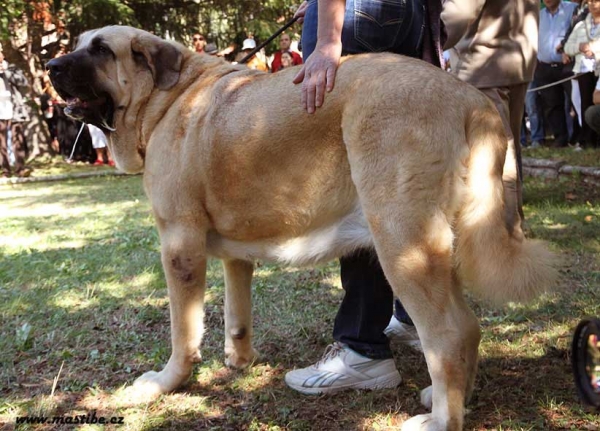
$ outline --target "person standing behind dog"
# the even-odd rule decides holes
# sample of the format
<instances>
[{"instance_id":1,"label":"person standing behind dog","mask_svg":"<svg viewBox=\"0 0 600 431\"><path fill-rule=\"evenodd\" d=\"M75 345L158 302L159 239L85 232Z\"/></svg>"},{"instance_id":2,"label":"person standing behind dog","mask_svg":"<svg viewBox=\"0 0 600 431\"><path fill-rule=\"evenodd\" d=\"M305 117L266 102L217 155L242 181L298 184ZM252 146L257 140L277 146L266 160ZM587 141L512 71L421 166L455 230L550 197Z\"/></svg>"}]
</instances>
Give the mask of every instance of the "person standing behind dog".
<instances>
[{"instance_id":1,"label":"person standing behind dog","mask_svg":"<svg viewBox=\"0 0 600 431\"><path fill-rule=\"evenodd\" d=\"M277 70L272 69L272 72L274 72L285 69L286 68L294 66L294 61L293 57L292 52L286 51L288 52L283 52L280 57L280 63Z\"/></svg>"},{"instance_id":2,"label":"person standing behind dog","mask_svg":"<svg viewBox=\"0 0 600 431\"><path fill-rule=\"evenodd\" d=\"M600 136L600 80L598 80L595 89L593 93L593 105L587 108L584 114L586 123Z\"/></svg>"},{"instance_id":3,"label":"person standing behind dog","mask_svg":"<svg viewBox=\"0 0 600 431\"><path fill-rule=\"evenodd\" d=\"M414 0L391 2L382 9L381 2L345 0L320 1L310 0L303 3L296 13L303 21L302 41L305 63L294 79L294 84L302 83L302 102L308 113L312 113L323 104L325 92L334 90L335 75L342 55L386 51L427 59L440 68L442 63L440 12L443 0ZM393 294L374 251L370 249L363 249L340 259L341 280L345 293L334 323L333 336L335 342L327 348L321 360L309 367L288 372L285 377L286 384L293 389L306 394L332 393L347 389L375 389L395 387L402 381L396 368L387 337L384 332L393 318ZM413 336L418 338L413 326Z\"/></svg>"},{"instance_id":4,"label":"person standing behind dog","mask_svg":"<svg viewBox=\"0 0 600 431\"><path fill-rule=\"evenodd\" d=\"M535 83L541 86L553 83L565 78L572 76L572 69L569 58L562 52L563 48L562 41L570 27L572 20L577 8L578 4L560 0L543 0L546 7L540 11L539 26L539 38L538 63L535 73ZM571 81L540 90L540 93L549 127L554 132L555 146L566 147L570 140L565 109L565 93L570 99L571 91Z\"/></svg>"},{"instance_id":5,"label":"person standing behind dog","mask_svg":"<svg viewBox=\"0 0 600 431\"><path fill-rule=\"evenodd\" d=\"M17 176L22 177L30 176L31 170L25 167L25 157L27 149L27 145L25 136L24 123L29 120L29 115L25 101L19 89L28 86L27 80L23 72L14 65L10 65L5 61L2 46L0 44L0 162L2 170L2 177L9 177L11 174L11 169L8 151L8 133L11 132L11 145L15 160L15 172Z\"/></svg>"},{"instance_id":6,"label":"person standing behind dog","mask_svg":"<svg viewBox=\"0 0 600 431\"><path fill-rule=\"evenodd\" d=\"M205 53L205 48L207 44L207 42L204 36L198 33L195 33L192 38L192 46L194 51L198 53Z\"/></svg>"},{"instance_id":7,"label":"person standing behind dog","mask_svg":"<svg viewBox=\"0 0 600 431\"><path fill-rule=\"evenodd\" d=\"M579 86L581 102L581 107L580 112L583 114L590 107L594 105L593 98L594 89L600 73L600 0L588 0L589 12L584 19L576 24L566 42L564 48L564 52L568 55L575 58L575 63L573 67L573 73L584 73L576 78ZM598 134L584 121L582 121L581 139L580 142L586 146L596 146L598 142Z\"/></svg>"},{"instance_id":8,"label":"person standing behind dog","mask_svg":"<svg viewBox=\"0 0 600 431\"><path fill-rule=\"evenodd\" d=\"M245 63L248 68L258 70L265 72L270 71L266 63L262 58L262 53L258 52L260 53L255 54ZM255 39L248 38L243 41L242 50L238 55L235 61L239 62L245 57L253 50L257 47Z\"/></svg>"},{"instance_id":9,"label":"person standing behind dog","mask_svg":"<svg viewBox=\"0 0 600 431\"><path fill-rule=\"evenodd\" d=\"M291 43L292 41L290 35L286 33L282 33L280 37L279 43L280 49L276 52L275 52L273 60L271 64L271 68L272 72L278 72L282 67L282 58L284 53L289 53L292 57L292 61L293 65L299 65L303 63L302 58L299 53L291 50Z\"/></svg>"},{"instance_id":10,"label":"person standing behind dog","mask_svg":"<svg viewBox=\"0 0 600 431\"><path fill-rule=\"evenodd\" d=\"M507 221L511 227L519 227L523 218L522 201L522 186L520 132L528 84L533 78L536 65L536 57L538 45L538 28L539 6L538 0L487 0L449 0L445 3L442 16L448 35L445 48L451 49L451 70L458 78L473 85L485 94L495 105L501 116L508 140L508 145L503 175L505 192L516 193L518 208L507 208Z\"/></svg>"},{"instance_id":11,"label":"person standing behind dog","mask_svg":"<svg viewBox=\"0 0 600 431\"><path fill-rule=\"evenodd\" d=\"M111 166L115 166L114 162L111 158L109 153L107 145L108 141L106 136L103 131L99 128L91 124L87 124L91 139L93 148L94 148L96 155L96 160L93 165L102 165L106 164Z\"/></svg>"}]
</instances>

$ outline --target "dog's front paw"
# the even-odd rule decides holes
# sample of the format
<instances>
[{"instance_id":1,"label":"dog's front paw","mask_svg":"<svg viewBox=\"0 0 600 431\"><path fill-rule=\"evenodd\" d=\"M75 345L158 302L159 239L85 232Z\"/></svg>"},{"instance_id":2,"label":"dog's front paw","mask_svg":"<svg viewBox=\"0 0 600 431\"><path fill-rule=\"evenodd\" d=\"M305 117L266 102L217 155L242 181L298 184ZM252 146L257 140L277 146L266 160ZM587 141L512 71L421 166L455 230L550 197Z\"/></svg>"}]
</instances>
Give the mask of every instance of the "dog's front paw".
<instances>
[{"instance_id":1,"label":"dog's front paw","mask_svg":"<svg viewBox=\"0 0 600 431\"><path fill-rule=\"evenodd\" d=\"M132 386L127 389L127 393L133 402L149 402L155 400L161 395L169 393L176 389L187 381L189 377L189 373L173 373L169 372L169 367L167 367L160 372L151 371L147 372L134 381Z\"/></svg>"},{"instance_id":2,"label":"dog's front paw","mask_svg":"<svg viewBox=\"0 0 600 431\"><path fill-rule=\"evenodd\" d=\"M415 416L404 422L401 428L401 431L447 431L447 427L439 422L430 414L424 414L422 415Z\"/></svg>"},{"instance_id":3,"label":"dog's front paw","mask_svg":"<svg viewBox=\"0 0 600 431\"><path fill-rule=\"evenodd\" d=\"M154 371L150 371L137 378L133 384L125 389L125 397L129 402L134 404L151 402L157 399L159 396L168 392L165 387L161 384L160 373Z\"/></svg>"},{"instance_id":4,"label":"dog's front paw","mask_svg":"<svg viewBox=\"0 0 600 431\"><path fill-rule=\"evenodd\" d=\"M254 349L252 349L247 353L241 354L235 351L226 351L225 363L227 367L240 369L245 368L250 366L258 360L259 356L258 352Z\"/></svg>"}]
</instances>

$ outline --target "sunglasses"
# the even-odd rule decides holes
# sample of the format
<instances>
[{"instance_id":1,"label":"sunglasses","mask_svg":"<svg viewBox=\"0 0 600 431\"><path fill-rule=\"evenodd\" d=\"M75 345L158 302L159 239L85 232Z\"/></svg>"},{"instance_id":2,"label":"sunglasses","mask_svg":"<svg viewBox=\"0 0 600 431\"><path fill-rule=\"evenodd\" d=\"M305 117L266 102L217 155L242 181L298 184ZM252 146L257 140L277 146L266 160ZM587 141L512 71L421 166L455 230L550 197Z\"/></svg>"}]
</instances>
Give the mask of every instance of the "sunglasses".
<instances>
[{"instance_id":1,"label":"sunglasses","mask_svg":"<svg viewBox=\"0 0 600 431\"><path fill-rule=\"evenodd\" d=\"M193 41L204 41L204 38L202 37L193 37Z\"/></svg>"}]
</instances>

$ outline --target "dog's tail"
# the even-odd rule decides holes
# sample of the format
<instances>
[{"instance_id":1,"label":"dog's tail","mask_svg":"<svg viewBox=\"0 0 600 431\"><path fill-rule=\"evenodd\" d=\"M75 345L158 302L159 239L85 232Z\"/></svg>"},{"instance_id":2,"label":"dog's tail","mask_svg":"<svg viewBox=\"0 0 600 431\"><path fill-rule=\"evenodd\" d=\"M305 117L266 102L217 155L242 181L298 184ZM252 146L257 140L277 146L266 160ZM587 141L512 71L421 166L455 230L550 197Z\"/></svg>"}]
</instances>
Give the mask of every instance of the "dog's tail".
<instances>
[{"instance_id":1,"label":"dog's tail","mask_svg":"<svg viewBox=\"0 0 600 431\"><path fill-rule=\"evenodd\" d=\"M496 303L530 300L552 287L557 278L556 259L543 242L525 239L520 224L520 218L517 211L517 197L514 189L503 184L502 175L506 151L506 137L501 119L492 105L487 103L485 108L474 110L466 126L467 140L471 149L466 176L467 189L464 204L456 222L456 261L459 278L467 288Z\"/></svg>"}]
</instances>

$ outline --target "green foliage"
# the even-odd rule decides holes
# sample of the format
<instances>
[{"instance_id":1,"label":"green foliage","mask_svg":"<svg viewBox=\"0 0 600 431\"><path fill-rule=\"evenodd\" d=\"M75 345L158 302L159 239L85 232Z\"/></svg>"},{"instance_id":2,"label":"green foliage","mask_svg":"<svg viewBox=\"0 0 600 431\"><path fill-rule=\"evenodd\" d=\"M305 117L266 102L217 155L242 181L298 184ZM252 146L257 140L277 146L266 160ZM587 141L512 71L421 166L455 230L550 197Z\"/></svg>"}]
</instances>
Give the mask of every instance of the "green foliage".
<instances>
[{"instance_id":1,"label":"green foliage","mask_svg":"<svg viewBox=\"0 0 600 431\"><path fill-rule=\"evenodd\" d=\"M76 35L90 29L115 24L136 26L138 23L136 19L134 10L126 2L119 0L76 0L65 2L64 8L66 19L66 23L71 33Z\"/></svg>"},{"instance_id":2,"label":"green foliage","mask_svg":"<svg viewBox=\"0 0 600 431\"><path fill-rule=\"evenodd\" d=\"M0 6L0 39L4 41L9 38L9 29L10 25L14 20L18 20L22 17L26 10L26 2L23 0L3 0L2 8Z\"/></svg>"},{"instance_id":3,"label":"green foliage","mask_svg":"<svg viewBox=\"0 0 600 431\"><path fill-rule=\"evenodd\" d=\"M189 43L192 33L199 32L206 35L209 40L217 43L219 47L224 47L233 41L239 44L251 33L258 42L265 40L287 21L291 19L299 2L291 0L275 0L259 2L247 0L237 1L221 0L70 0L55 0L50 2L50 7L48 11L55 21L60 17L64 20L73 38L84 31L108 25L129 25L144 29L162 37L166 37ZM6 6L0 7L0 39L6 40L11 34L11 23L23 21L23 13L29 17L30 28L33 24L34 2L30 0L5 0ZM277 49L277 45L274 41L270 46L271 50Z\"/></svg>"}]
</instances>

